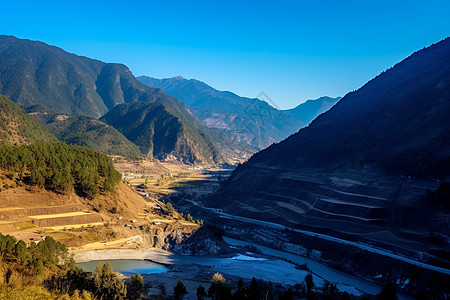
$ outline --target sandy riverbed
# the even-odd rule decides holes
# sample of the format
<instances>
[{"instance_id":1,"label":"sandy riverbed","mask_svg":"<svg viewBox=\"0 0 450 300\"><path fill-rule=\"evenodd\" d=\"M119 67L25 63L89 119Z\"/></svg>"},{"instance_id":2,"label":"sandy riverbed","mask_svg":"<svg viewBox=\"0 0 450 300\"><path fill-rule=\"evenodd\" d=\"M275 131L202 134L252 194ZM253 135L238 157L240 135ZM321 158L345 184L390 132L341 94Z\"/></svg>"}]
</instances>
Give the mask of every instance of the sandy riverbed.
<instances>
[{"instance_id":1,"label":"sandy riverbed","mask_svg":"<svg viewBox=\"0 0 450 300\"><path fill-rule=\"evenodd\" d=\"M73 255L73 257L76 262L85 262L97 260L104 260L127 259L140 259L142 260L147 259L157 261L163 263L170 263L168 258L171 254L171 252L166 251L158 249L141 250L135 249L98 249L85 251L76 249L68 252Z\"/></svg>"}]
</instances>

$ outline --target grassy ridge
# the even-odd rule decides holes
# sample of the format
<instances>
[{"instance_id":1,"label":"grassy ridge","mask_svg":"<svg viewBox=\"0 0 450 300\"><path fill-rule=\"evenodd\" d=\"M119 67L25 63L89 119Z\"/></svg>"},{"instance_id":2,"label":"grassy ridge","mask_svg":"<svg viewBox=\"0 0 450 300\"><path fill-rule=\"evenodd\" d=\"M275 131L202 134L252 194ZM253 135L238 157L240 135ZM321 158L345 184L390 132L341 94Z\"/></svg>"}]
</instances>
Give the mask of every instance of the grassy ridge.
<instances>
[{"instance_id":1,"label":"grassy ridge","mask_svg":"<svg viewBox=\"0 0 450 300\"><path fill-rule=\"evenodd\" d=\"M0 95L0 144L29 144L37 142L56 142L57 140L45 127L31 117L21 108L10 100L5 95Z\"/></svg>"},{"instance_id":2,"label":"grassy ridge","mask_svg":"<svg viewBox=\"0 0 450 300\"><path fill-rule=\"evenodd\" d=\"M87 117L80 117L57 114L41 113L35 113L34 117L47 127L59 140L68 144L73 144L86 147L111 155L118 155L133 159L138 159L143 156L139 148L113 127L93 118Z\"/></svg>"}]
</instances>

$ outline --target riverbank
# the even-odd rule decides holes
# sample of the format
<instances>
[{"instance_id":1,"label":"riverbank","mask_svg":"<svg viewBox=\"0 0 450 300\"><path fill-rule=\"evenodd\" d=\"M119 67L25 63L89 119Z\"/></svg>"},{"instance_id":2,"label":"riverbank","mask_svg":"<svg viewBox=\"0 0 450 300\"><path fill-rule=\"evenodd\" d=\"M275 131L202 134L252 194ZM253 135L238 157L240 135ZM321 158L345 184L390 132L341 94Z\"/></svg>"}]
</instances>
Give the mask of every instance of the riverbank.
<instances>
[{"instance_id":1,"label":"riverbank","mask_svg":"<svg viewBox=\"0 0 450 300\"><path fill-rule=\"evenodd\" d=\"M159 249L98 249L92 250L72 249L74 250L69 250L69 254L73 255L73 259L78 263L102 260L134 259L135 260L150 260L159 263L166 264L170 264L169 256L173 254L171 252Z\"/></svg>"}]
</instances>

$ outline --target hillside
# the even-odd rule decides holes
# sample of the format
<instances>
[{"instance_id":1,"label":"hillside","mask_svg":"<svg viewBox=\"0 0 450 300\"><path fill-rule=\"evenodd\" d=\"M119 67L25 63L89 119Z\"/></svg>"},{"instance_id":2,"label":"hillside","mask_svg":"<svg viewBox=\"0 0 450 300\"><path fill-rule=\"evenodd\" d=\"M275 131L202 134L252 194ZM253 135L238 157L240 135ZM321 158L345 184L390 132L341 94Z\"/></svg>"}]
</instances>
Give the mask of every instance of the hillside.
<instances>
[{"instance_id":1,"label":"hillside","mask_svg":"<svg viewBox=\"0 0 450 300\"><path fill-rule=\"evenodd\" d=\"M168 249L178 246L183 246L183 240L196 232L199 226L192 222L187 222L176 211L169 212L158 202L147 202L145 198L120 181L120 174L114 168L111 160L104 154L83 147L66 145L61 143L38 143L27 146L0 146L0 254L0 282L2 286L0 290L0 298L11 299L91 299L95 298L112 299L120 292L120 299L138 299L129 291L128 298L125 298L125 282L109 269L108 282L115 282L110 285L106 283L94 284L94 279L99 277L96 273L87 272L75 265L71 255L75 252L79 255L90 251L110 249L114 252L141 249ZM99 273L108 269L100 267L95 271Z\"/></svg>"},{"instance_id":2,"label":"hillside","mask_svg":"<svg viewBox=\"0 0 450 300\"><path fill-rule=\"evenodd\" d=\"M166 239L167 235L191 233L200 227L195 223L187 222L176 212L167 212L160 202L148 201L129 187L120 181L121 175L114 167L111 159L105 154L83 147L58 143L38 143L27 146L0 146L0 231L13 233L17 237L27 237L34 239L42 234L42 231L69 246L74 247L82 246L88 250L107 247L98 241L110 240L116 247L124 243L129 246L145 248L160 247L171 247L179 244L182 238L175 240ZM163 220L161 226L151 226L153 219ZM138 235L142 236L135 242L132 237ZM159 241L154 241L154 235L158 235ZM133 226L123 226L131 222Z\"/></svg>"},{"instance_id":3,"label":"hillside","mask_svg":"<svg viewBox=\"0 0 450 300\"><path fill-rule=\"evenodd\" d=\"M358 168L374 165L387 171L405 175L430 176L444 178L450 175L450 120L448 116L450 109L450 84L450 39L448 38L441 42L419 51L373 79L357 91L348 94L331 110L318 118L311 125L285 141L255 156L252 161L278 164L283 163L299 166L305 164L318 166L324 163L331 164L349 165Z\"/></svg>"},{"instance_id":4,"label":"hillside","mask_svg":"<svg viewBox=\"0 0 450 300\"><path fill-rule=\"evenodd\" d=\"M182 123L180 135L186 135L189 131L192 137L203 136L204 138L195 142L215 154L211 156L220 160L211 163L221 162L221 155L216 147L211 147L214 143L210 141L207 132L201 123L187 108L185 104L176 98L168 95L161 90L149 87L138 81L126 66L119 64L106 63L96 60L68 53L59 48L35 41L18 39L11 36L0 36L0 92L22 107L28 107L38 105L45 110L65 114L79 116L88 116L97 118L105 114L116 105L138 101L150 103L160 103L168 107L171 115ZM207 158L202 158L203 161L211 161Z\"/></svg>"},{"instance_id":5,"label":"hillside","mask_svg":"<svg viewBox=\"0 0 450 300\"><path fill-rule=\"evenodd\" d=\"M55 142L58 140L44 127L31 117L23 110L6 97L0 94L0 144L18 145L25 144L29 144L39 142Z\"/></svg>"},{"instance_id":6,"label":"hillside","mask_svg":"<svg viewBox=\"0 0 450 300\"><path fill-rule=\"evenodd\" d=\"M137 145L144 154L151 158L153 157L163 160L172 160L177 157L181 157L183 162L188 163L209 163L222 160L222 158L217 156L218 151L212 151L209 149L215 149L215 145L211 142L207 136L200 135L195 131L186 128L182 121L171 113L170 107L157 103L134 102L132 103L118 105L99 120L116 128L131 141Z\"/></svg>"},{"instance_id":7,"label":"hillside","mask_svg":"<svg viewBox=\"0 0 450 300\"><path fill-rule=\"evenodd\" d=\"M111 155L117 155L132 159L137 159L143 156L137 146L130 141L113 127L106 124L96 119L88 117L80 117L35 111L30 114L49 129L59 140L68 144L73 144L93 149Z\"/></svg>"},{"instance_id":8,"label":"hillside","mask_svg":"<svg viewBox=\"0 0 450 300\"><path fill-rule=\"evenodd\" d=\"M278 110L266 102L255 98L241 97L231 92L217 90L201 81L192 79L188 80L180 76L163 79L157 79L146 76L138 76L139 80L149 86L162 89L167 93L176 97L183 101L200 120L207 126L218 130L226 135L228 140L224 141L223 135L213 133L212 138L224 148L228 145L240 152L252 153L265 148L275 142L279 142L308 124L320 114L332 107L340 98L323 97L316 100L310 100L290 110Z\"/></svg>"},{"instance_id":9,"label":"hillside","mask_svg":"<svg viewBox=\"0 0 450 300\"><path fill-rule=\"evenodd\" d=\"M293 109L285 110L284 113L285 114L291 115L294 119L299 120L305 125L309 125L316 117L332 108L342 97L333 98L329 97L321 97L314 100L308 100L294 108Z\"/></svg>"},{"instance_id":10,"label":"hillside","mask_svg":"<svg viewBox=\"0 0 450 300\"><path fill-rule=\"evenodd\" d=\"M450 250L448 244L437 242L447 240L450 234L447 220L450 213L442 197L446 188L445 184L435 193L442 181L448 181L450 177L450 84L450 38L417 52L378 76L356 91L348 94L334 107L320 116L308 126L284 141L256 154L246 163L237 168L219 193L209 200L209 206L223 208L225 212L287 225L296 228L301 228L374 244L400 251L411 251L415 257L422 253L428 254L420 260L428 260L444 265L450 262L445 254ZM436 202L437 193L441 200Z\"/></svg>"}]
</instances>

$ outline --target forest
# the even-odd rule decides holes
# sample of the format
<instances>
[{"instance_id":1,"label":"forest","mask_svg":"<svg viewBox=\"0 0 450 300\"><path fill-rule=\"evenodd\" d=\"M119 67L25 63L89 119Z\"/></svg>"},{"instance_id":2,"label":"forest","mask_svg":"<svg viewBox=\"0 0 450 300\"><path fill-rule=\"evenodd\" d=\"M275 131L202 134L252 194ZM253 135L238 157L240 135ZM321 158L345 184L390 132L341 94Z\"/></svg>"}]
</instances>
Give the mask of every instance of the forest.
<instances>
[{"instance_id":1,"label":"forest","mask_svg":"<svg viewBox=\"0 0 450 300\"><path fill-rule=\"evenodd\" d=\"M30 145L13 146L5 145L0 146L0 168L10 180L15 180L19 185L25 183L53 190L57 192L64 193L74 191L83 196L88 197L93 197L100 193L114 192L114 186L120 181L121 177L120 173L115 170L111 159L105 154L81 146L69 145L62 143L37 143Z\"/></svg>"}]
</instances>

